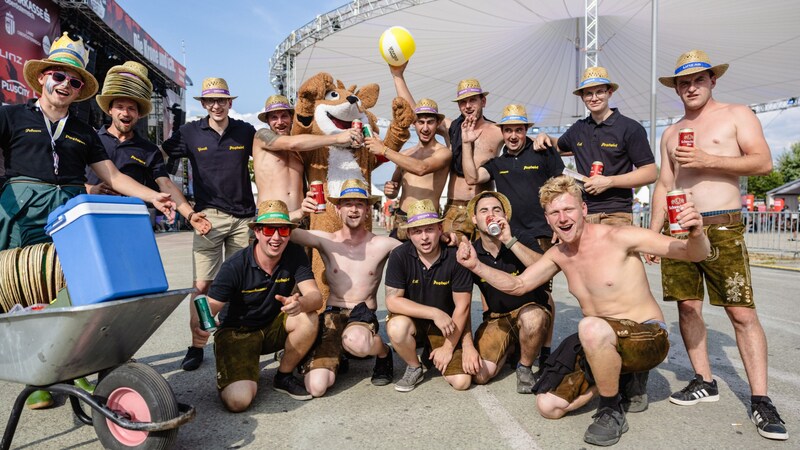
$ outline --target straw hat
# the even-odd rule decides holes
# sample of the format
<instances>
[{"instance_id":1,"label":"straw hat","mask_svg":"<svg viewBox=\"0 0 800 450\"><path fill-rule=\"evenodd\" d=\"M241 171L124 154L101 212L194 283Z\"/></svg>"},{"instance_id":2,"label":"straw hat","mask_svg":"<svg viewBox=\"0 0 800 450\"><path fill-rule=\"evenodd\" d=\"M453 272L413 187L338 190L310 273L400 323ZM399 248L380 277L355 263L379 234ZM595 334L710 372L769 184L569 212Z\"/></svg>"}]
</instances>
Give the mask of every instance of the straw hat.
<instances>
[{"instance_id":1,"label":"straw hat","mask_svg":"<svg viewBox=\"0 0 800 450\"><path fill-rule=\"evenodd\" d=\"M573 91L573 95L582 96L582 89L602 85L610 85L612 91L616 92L619 88L619 85L610 81L607 70L605 68L597 66L599 67L589 67L584 72L581 80L576 90Z\"/></svg>"},{"instance_id":2,"label":"straw hat","mask_svg":"<svg viewBox=\"0 0 800 450\"><path fill-rule=\"evenodd\" d=\"M432 224L443 222L445 218L440 218L436 208L432 201L429 199L422 199L411 204L407 211L407 215L408 219L406 224L399 226L404 229Z\"/></svg>"},{"instance_id":3,"label":"straw hat","mask_svg":"<svg viewBox=\"0 0 800 450\"><path fill-rule=\"evenodd\" d=\"M290 103L287 97L280 95L272 95L267 99L265 103L265 107L264 111L258 114L258 119L266 124L268 122L267 117L268 113L274 111L286 110L292 113L294 112L294 107Z\"/></svg>"},{"instance_id":4,"label":"straw hat","mask_svg":"<svg viewBox=\"0 0 800 450\"><path fill-rule=\"evenodd\" d=\"M700 72L707 70L711 70L718 79L728 70L729 64L723 64L712 66L708 56L703 50L692 50L681 55L677 60L673 76L659 77L659 81L665 86L672 88L676 87L675 78Z\"/></svg>"},{"instance_id":5,"label":"straw hat","mask_svg":"<svg viewBox=\"0 0 800 450\"><path fill-rule=\"evenodd\" d=\"M364 181L360 179L347 179L342 185L339 197L328 197L328 200L333 204L338 205L339 201L345 199L361 199L366 200L370 205L378 201L382 197L368 194L370 189Z\"/></svg>"},{"instance_id":6,"label":"straw hat","mask_svg":"<svg viewBox=\"0 0 800 450\"><path fill-rule=\"evenodd\" d=\"M521 124L529 126L533 125L535 123L528 120L526 109L523 105L514 104L510 104L505 106L502 114L502 118L494 125L501 127L505 125L510 125Z\"/></svg>"},{"instance_id":7,"label":"straw hat","mask_svg":"<svg viewBox=\"0 0 800 450\"><path fill-rule=\"evenodd\" d=\"M82 38L75 41L69 38L68 33L64 32L62 36L52 43L47 59L39 60L28 60L25 64L23 70L24 77L28 85L40 96L42 87L38 81L38 76L49 67L57 67L70 70L78 73L84 83L80 91L76 101L84 101L95 95L99 85L94 76L85 69L89 54L83 44Z\"/></svg>"},{"instance_id":8,"label":"straw hat","mask_svg":"<svg viewBox=\"0 0 800 450\"><path fill-rule=\"evenodd\" d=\"M124 64L112 67L108 72L104 81L102 93L95 98L100 108L104 113L109 114L109 110L111 103L114 99L126 98L135 101L139 107L139 115L143 117L147 116L152 109L151 98L153 86L151 82L148 78L148 71L146 67L139 63L134 61L127 61Z\"/></svg>"},{"instance_id":9,"label":"straw hat","mask_svg":"<svg viewBox=\"0 0 800 450\"><path fill-rule=\"evenodd\" d=\"M506 216L507 221L511 219L512 212L512 208L510 202L506 196L501 193L494 191L485 191L475 195L467 205L467 211L469 215L476 215L476 207L479 200L489 195L494 197L499 200L504 211Z\"/></svg>"},{"instance_id":10,"label":"straw hat","mask_svg":"<svg viewBox=\"0 0 800 450\"><path fill-rule=\"evenodd\" d=\"M458 86L457 93L457 97L451 101L457 102L465 98L476 95L481 95L485 96L489 94L489 92L484 92L481 87L479 81L475 79L465 79L460 81Z\"/></svg>"},{"instance_id":11,"label":"straw hat","mask_svg":"<svg viewBox=\"0 0 800 450\"><path fill-rule=\"evenodd\" d=\"M290 219L287 205L283 201L277 200L267 200L258 204L258 214L255 222L248 223L248 225L251 229L257 226L264 225L290 226L292 228L296 228L297 224L293 223Z\"/></svg>"},{"instance_id":12,"label":"straw hat","mask_svg":"<svg viewBox=\"0 0 800 450\"><path fill-rule=\"evenodd\" d=\"M445 115L438 112L438 105L433 99L424 98L417 102L414 108L415 115L422 115L424 114L435 115L438 119L440 121L444 120Z\"/></svg>"},{"instance_id":13,"label":"straw hat","mask_svg":"<svg viewBox=\"0 0 800 450\"><path fill-rule=\"evenodd\" d=\"M230 93L227 82L222 78L210 77L204 79L202 83L201 95L197 97L192 97L196 100L201 100L204 98L225 98L234 99L238 96L231 96Z\"/></svg>"}]
</instances>

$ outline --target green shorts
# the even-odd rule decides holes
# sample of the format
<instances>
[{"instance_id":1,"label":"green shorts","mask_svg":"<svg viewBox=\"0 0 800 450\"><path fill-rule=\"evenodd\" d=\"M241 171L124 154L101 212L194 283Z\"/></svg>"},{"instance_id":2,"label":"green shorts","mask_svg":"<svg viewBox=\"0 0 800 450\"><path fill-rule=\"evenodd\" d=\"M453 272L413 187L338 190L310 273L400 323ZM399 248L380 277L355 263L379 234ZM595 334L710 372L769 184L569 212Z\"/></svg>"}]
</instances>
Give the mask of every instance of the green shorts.
<instances>
[{"instance_id":1,"label":"green shorts","mask_svg":"<svg viewBox=\"0 0 800 450\"><path fill-rule=\"evenodd\" d=\"M348 328L352 326L362 326L370 330L374 336L376 331L372 323L360 322L348 322L352 309L341 308L337 307L329 307L320 316L320 335L313 349L309 352L310 356L307 363L307 369L310 370L323 368L336 372L340 362L340 358L343 352L342 339L343 332Z\"/></svg>"},{"instance_id":2,"label":"green shorts","mask_svg":"<svg viewBox=\"0 0 800 450\"><path fill-rule=\"evenodd\" d=\"M222 390L233 382L246 380L258 382L260 369L259 365L260 355L272 353L284 348L288 333L285 326L287 317L282 311L270 324L264 327L253 327L221 328L214 335L214 349L217 371L217 388Z\"/></svg>"},{"instance_id":3,"label":"green shorts","mask_svg":"<svg viewBox=\"0 0 800 450\"><path fill-rule=\"evenodd\" d=\"M428 347L432 350L439 348L444 344L445 338L439 329L432 320L414 318L406 316L413 321L415 329L414 334L417 348ZM443 374L444 376L459 375L464 374L462 359L462 349L460 341L454 350L451 361L446 368ZM401 315L390 314L387 318L387 327L390 320Z\"/></svg>"},{"instance_id":4,"label":"green shorts","mask_svg":"<svg viewBox=\"0 0 800 450\"><path fill-rule=\"evenodd\" d=\"M519 341L519 316L523 309L539 309L545 312L548 318L542 333L546 335L552 316L547 307L534 303L529 303L507 313L493 313L488 311L484 313L484 320L478 328L475 334L475 345L482 359L496 364L500 362L512 344Z\"/></svg>"},{"instance_id":5,"label":"green shorts","mask_svg":"<svg viewBox=\"0 0 800 450\"><path fill-rule=\"evenodd\" d=\"M704 298L704 279L708 289L708 294L711 304L717 306L735 306L755 308L748 253L743 235L744 226L740 221L735 223L704 225L704 231L710 240L712 252L710 257L698 263L666 259L662 259L661 267L664 301L680 301ZM665 234L669 233L668 228Z\"/></svg>"}]
</instances>

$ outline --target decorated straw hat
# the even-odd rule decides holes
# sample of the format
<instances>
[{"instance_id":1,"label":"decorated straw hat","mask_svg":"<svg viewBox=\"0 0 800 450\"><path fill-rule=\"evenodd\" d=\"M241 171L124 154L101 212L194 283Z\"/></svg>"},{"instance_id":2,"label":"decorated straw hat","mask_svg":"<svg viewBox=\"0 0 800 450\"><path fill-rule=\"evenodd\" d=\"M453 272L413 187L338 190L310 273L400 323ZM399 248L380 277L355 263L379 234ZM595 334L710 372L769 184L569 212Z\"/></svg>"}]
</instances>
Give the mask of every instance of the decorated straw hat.
<instances>
[{"instance_id":1,"label":"decorated straw hat","mask_svg":"<svg viewBox=\"0 0 800 450\"><path fill-rule=\"evenodd\" d=\"M399 227L404 228L404 229L438 223L444 221L444 218L441 219L434 204L430 199L422 199L411 204L407 211L407 223Z\"/></svg>"},{"instance_id":2,"label":"decorated straw hat","mask_svg":"<svg viewBox=\"0 0 800 450\"><path fill-rule=\"evenodd\" d=\"M345 199L361 199L366 200L370 205L376 202L382 197L369 194L370 189L364 181L360 179L347 179L342 185L339 197L328 196L328 200L333 204L338 205L339 201Z\"/></svg>"},{"instance_id":3,"label":"decorated straw hat","mask_svg":"<svg viewBox=\"0 0 800 450\"><path fill-rule=\"evenodd\" d=\"M434 115L438 118L439 122L445 119L445 115L438 112L438 105L433 99L424 98L417 102L414 108L414 111L417 116L425 114Z\"/></svg>"},{"instance_id":4,"label":"decorated straw hat","mask_svg":"<svg viewBox=\"0 0 800 450\"><path fill-rule=\"evenodd\" d=\"M267 99L265 103L265 107L264 111L258 114L258 119L266 124L268 122L267 117L268 113L274 111L286 110L294 113L294 108L286 97L282 95L272 95Z\"/></svg>"},{"instance_id":5,"label":"decorated straw hat","mask_svg":"<svg viewBox=\"0 0 800 450\"><path fill-rule=\"evenodd\" d=\"M723 64L712 66L708 56L703 50L692 50L681 55L677 60L673 75L664 77L659 77L659 81L665 86L673 88L676 86L675 82L675 78L700 72L707 70L711 70L718 79L728 70L729 64Z\"/></svg>"},{"instance_id":6,"label":"decorated straw hat","mask_svg":"<svg viewBox=\"0 0 800 450\"><path fill-rule=\"evenodd\" d=\"M248 225L251 229L257 226L265 225L276 226L290 226L292 229L298 226L290 220L288 208L284 202L279 200L267 200L258 204L258 214L255 222L248 223Z\"/></svg>"},{"instance_id":7,"label":"decorated straw hat","mask_svg":"<svg viewBox=\"0 0 800 450\"><path fill-rule=\"evenodd\" d=\"M599 67L590 67L585 70L576 90L573 91L573 95L582 96L582 90L586 88L603 85L610 85L612 91L616 92L619 88L619 85L610 81L607 70L605 68L597 66Z\"/></svg>"},{"instance_id":8,"label":"decorated straw hat","mask_svg":"<svg viewBox=\"0 0 800 450\"><path fill-rule=\"evenodd\" d=\"M127 61L124 64L112 67L108 72L104 81L103 88L100 95L95 98L100 108L104 113L109 114L109 109L113 100L124 98L133 100L139 105L139 115L143 117L148 115L152 108L151 100L152 90L152 84L148 78L148 71L146 67L139 63L134 61Z\"/></svg>"},{"instance_id":9,"label":"decorated straw hat","mask_svg":"<svg viewBox=\"0 0 800 450\"><path fill-rule=\"evenodd\" d=\"M474 79L465 79L460 81L457 89L457 97L451 101L457 102L465 98L476 95L482 95L486 96L490 93L483 91L478 80Z\"/></svg>"},{"instance_id":10,"label":"decorated straw hat","mask_svg":"<svg viewBox=\"0 0 800 450\"><path fill-rule=\"evenodd\" d=\"M534 124L534 122L528 120L526 109L523 105L515 104L510 104L505 106L502 114L502 118L494 125L501 127L505 125L511 125L520 124L529 126Z\"/></svg>"},{"instance_id":11,"label":"decorated straw hat","mask_svg":"<svg viewBox=\"0 0 800 450\"><path fill-rule=\"evenodd\" d=\"M504 194L494 191L485 191L475 195L467 205L467 211L469 215L473 215L477 214L476 207L479 200L488 196L492 196L499 200L504 211L506 216L507 221L511 219L512 212L512 208L508 199Z\"/></svg>"},{"instance_id":12,"label":"decorated straw hat","mask_svg":"<svg viewBox=\"0 0 800 450\"><path fill-rule=\"evenodd\" d=\"M234 96L231 96L227 82L222 78L210 77L204 79L202 83L201 95L193 98L196 100L201 100L204 98L225 98L234 99L238 97Z\"/></svg>"},{"instance_id":13,"label":"decorated straw hat","mask_svg":"<svg viewBox=\"0 0 800 450\"><path fill-rule=\"evenodd\" d=\"M76 101L84 101L95 95L99 85L94 76L85 69L89 56L89 52L85 47L81 38L75 41L69 38L68 33L64 32L62 36L51 45L48 57L42 60L28 60L25 64L23 70L24 77L28 85L40 96L42 87L38 81L38 76L49 67L60 68L77 72L84 83L80 91Z\"/></svg>"}]
</instances>

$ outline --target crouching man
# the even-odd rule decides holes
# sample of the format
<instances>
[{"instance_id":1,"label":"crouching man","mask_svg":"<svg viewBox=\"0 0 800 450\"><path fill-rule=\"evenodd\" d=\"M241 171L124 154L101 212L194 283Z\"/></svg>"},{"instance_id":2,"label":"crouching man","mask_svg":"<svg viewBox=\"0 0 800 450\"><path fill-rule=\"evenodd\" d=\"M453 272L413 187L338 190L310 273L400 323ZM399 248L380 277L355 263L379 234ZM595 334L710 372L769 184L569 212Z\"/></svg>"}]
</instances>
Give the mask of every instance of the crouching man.
<instances>
[{"instance_id":1,"label":"crouching man","mask_svg":"<svg viewBox=\"0 0 800 450\"><path fill-rule=\"evenodd\" d=\"M312 397L292 372L314 343L318 325L317 311L322 305L322 298L314 279L307 256L300 246L289 241L292 230L297 225L290 221L287 205L280 200L268 200L260 204L256 221L249 224L257 239L253 243L224 262L209 291L208 302L213 316L227 303L228 307L215 334L215 355L217 367L217 386L223 403L230 412L241 412L249 407L256 395L259 375L259 356L285 349L273 383L273 389L287 394L296 400L308 400ZM298 292L292 293L296 285Z\"/></svg>"},{"instance_id":2,"label":"crouching man","mask_svg":"<svg viewBox=\"0 0 800 450\"><path fill-rule=\"evenodd\" d=\"M587 211L580 189L573 179L560 175L549 180L540 188L540 199L548 223L561 241L518 276L494 269L480 262L473 247L463 242L458 251L459 262L498 289L509 294L521 295L544 283L560 271L564 271L570 292L577 298L584 316L578 326L578 337L600 397L598 410L584 437L585 442L597 445L614 445L628 428L619 393L619 374L649 370L658 365L667 356L669 345L664 317L650 290L639 252L653 254L698 262L710 254L710 245L702 230L702 218L691 203L686 203L677 216L682 228L690 230L688 239L680 240L636 227L615 227L584 222ZM583 383L565 396L566 389L557 389L537 396L537 406L544 417L555 419L586 404L594 394L588 383Z\"/></svg>"}]
</instances>

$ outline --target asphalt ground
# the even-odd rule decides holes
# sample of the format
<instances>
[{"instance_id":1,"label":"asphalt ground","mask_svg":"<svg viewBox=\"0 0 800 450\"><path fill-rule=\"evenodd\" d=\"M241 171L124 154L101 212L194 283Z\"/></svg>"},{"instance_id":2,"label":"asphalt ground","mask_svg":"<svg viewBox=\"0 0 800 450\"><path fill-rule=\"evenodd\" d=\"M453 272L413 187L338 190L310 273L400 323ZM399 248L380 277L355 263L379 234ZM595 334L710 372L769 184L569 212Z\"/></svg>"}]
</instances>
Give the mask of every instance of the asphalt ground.
<instances>
[{"instance_id":1,"label":"asphalt ground","mask_svg":"<svg viewBox=\"0 0 800 450\"><path fill-rule=\"evenodd\" d=\"M596 409L596 401L558 421L544 419L536 412L534 396L515 393L516 378L513 369L507 366L492 383L456 393L435 370L426 374L424 382L410 393L397 393L392 386L378 387L369 384L373 361L351 361L349 370L324 397L302 403L270 389L277 365L270 355L262 357L262 375L256 400L248 411L238 414L226 413L216 393L214 360L210 345L205 349L206 360L199 370L187 373L178 368L190 340L187 326L189 301L185 300L134 357L150 365L168 381L179 401L196 406L197 418L180 429L176 449L288 448L477 448L508 449L587 448L582 437ZM661 303L670 331L671 348L668 359L651 372L649 386L650 407L647 411L626 416L630 427L616 448L797 448L797 419L800 408L800 309L796 305L800 279L794 271L752 267L756 302L769 342L770 395L787 424L791 438L784 442L761 439L749 417L749 388L730 323L723 309L705 306L711 364L720 388L720 402L683 407L668 403L669 394L684 387L693 374L679 334L676 305ZM95 449L101 447L92 427L84 426L74 418L65 398L57 398L59 406L43 411L24 411L12 447L22 449ZM191 287L191 233L161 233L157 239L172 290ZM581 313L574 298L568 292L563 274L555 278L556 320L555 343L575 332ZM22 385L0 381L0 417L7 417ZM661 298L660 270L657 266L646 269L655 298ZM473 298L473 329L480 318L480 301L476 288ZM395 379L401 377L406 365L395 356ZM381 287L378 314L383 326L386 314Z\"/></svg>"}]
</instances>

